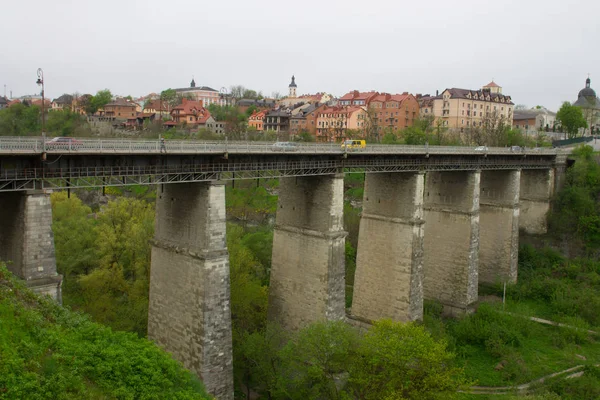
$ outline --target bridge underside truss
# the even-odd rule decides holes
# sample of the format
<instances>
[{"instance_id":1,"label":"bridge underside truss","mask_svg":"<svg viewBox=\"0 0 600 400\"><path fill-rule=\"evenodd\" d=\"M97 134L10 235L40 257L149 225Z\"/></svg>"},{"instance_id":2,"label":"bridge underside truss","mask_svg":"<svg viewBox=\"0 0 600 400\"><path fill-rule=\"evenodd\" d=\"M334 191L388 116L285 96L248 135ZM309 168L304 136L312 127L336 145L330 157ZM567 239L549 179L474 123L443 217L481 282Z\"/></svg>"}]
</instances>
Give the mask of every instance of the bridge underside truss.
<instances>
[{"instance_id":1,"label":"bridge underside truss","mask_svg":"<svg viewBox=\"0 0 600 400\"><path fill-rule=\"evenodd\" d=\"M208 164L136 166L93 167L51 169L47 168L41 169L7 170L0 172L0 192L46 189L88 188L108 186L151 185L188 182L198 182L218 180L253 179L268 179L285 177L322 175L340 173L412 172L421 171L505 170L510 169L547 169L555 167L553 160L541 158L525 158L521 159L509 158L485 158L468 160L457 158L438 160L433 159L381 160L342 160L298 161L266 163L230 163Z\"/></svg>"}]
</instances>

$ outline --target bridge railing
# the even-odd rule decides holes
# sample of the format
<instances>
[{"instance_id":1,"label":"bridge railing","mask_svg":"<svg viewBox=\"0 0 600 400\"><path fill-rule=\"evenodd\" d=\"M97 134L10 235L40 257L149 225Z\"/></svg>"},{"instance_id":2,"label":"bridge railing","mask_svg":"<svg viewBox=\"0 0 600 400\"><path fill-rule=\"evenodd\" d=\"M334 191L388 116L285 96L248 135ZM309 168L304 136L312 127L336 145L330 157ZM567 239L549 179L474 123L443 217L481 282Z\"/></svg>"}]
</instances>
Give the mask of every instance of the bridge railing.
<instances>
[{"instance_id":1,"label":"bridge railing","mask_svg":"<svg viewBox=\"0 0 600 400\"><path fill-rule=\"evenodd\" d=\"M364 148L345 148L339 143L297 143L289 147L279 147L270 142L218 141L166 140L163 145L159 140L129 139L100 139L74 138L68 142L51 142L40 137L0 137L0 153L88 153L111 154L148 154L165 152L178 154L197 153L201 154L220 153L306 153L317 154L321 153L338 154L346 153L385 154L487 154L543 154L548 155L557 154L557 149L514 149L507 147L492 147L477 151L475 147L415 145L391 145L369 144Z\"/></svg>"}]
</instances>

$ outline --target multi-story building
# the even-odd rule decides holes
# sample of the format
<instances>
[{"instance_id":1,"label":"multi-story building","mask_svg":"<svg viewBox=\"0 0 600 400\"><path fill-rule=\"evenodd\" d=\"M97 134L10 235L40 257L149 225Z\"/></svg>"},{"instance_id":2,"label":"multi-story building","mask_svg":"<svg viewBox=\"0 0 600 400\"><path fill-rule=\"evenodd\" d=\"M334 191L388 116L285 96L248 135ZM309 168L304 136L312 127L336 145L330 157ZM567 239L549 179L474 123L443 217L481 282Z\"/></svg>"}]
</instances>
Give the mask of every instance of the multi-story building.
<instances>
[{"instance_id":1,"label":"multi-story building","mask_svg":"<svg viewBox=\"0 0 600 400\"><path fill-rule=\"evenodd\" d=\"M147 100L144 104L143 113L150 113L158 115L160 117L165 117L170 115L171 108L168 102L155 99L153 100Z\"/></svg>"},{"instance_id":2,"label":"multi-story building","mask_svg":"<svg viewBox=\"0 0 600 400\"><path fill-rule=\"evenodd\" d=\"M314 103L315 104L310 104L300 107L296 113L292 112L292 115L290 123L290 133L293 135L298 135L304 132L306 132L316 137L317 122L316 124L317 117L321 110L328 106L326 104Z\"/></svg>"},{"instance_id":3,"label":"multi-story building","mask_svg":"<svg viewBox=\"0 0 600 400\"><path fill-rule=\"evenodd\" d=\"M264 129L265 131L269 130L277 132L288 132L289 130L291 114L290 112L282 110L273 110L269 112L265 115Z\"/></svg>"},{"instance_id":4,"label":"multi-story building","mask_svg":"<svg viewBox=\"0 0 600 400\"><path fill-rule=\"evenodd\" d=\"M377 94L369 99L368 106L370 117L376 119L372 122L377 126L377 131L381 133L387 130L392 131L400 130L413 125L415 119L419 118L419 105L417 99L411 94L405 92L402 94L397 94L393 95L386 93Z\"/></svg>"},{"instance_id":5,"label":"multi-story building","mask_svg":"<svg viewBox=\"0 0 600 400\"><path fill-rule=\"evenodd\" d=\"M172 121L165 122L164 126L183 125L190 127L201 127L205 126L210 117L212 119L210 112L205 108L203 106L202 102L189 100L184 98L181 104L173 108L171 112Z\"/></svg>"},{"instance_id":6,"label":"multi-story building","mask_svg":"<svg viewBox=\"0 0 600 400\"><path fill-rule=\"evenodd\" d=\"M256 111L249 117L248 122L248 126L254 128L258 131L263 131L264 129L264 122L267 112L266 110L262 110L260 111Z\"/></svg>"},{"instance_id":7,"label":"multi-story building","mask_svg":"<svg viewBox=\"0 0 600 400\"><path fill-rule=\"evenodd\" d=\"M0 109L7 108L8 106L9 101L6 97L2 96L0 96Z\"/></svg>"},{"instance_id":8,"label":"multi-story building","mask_svg":"<svg viewBox=\"0 0 600 400\"><path fill-rule=\"evenodd\" d=\"M596 92L591 87L591 81L589 77L586 80L586 86L578 92L578 100L572 104L579 107L582 109L582 110L588 126L587 128L583 129L584 134L593 130L596 131L600 129L600 99L596 96Z\"/></svg>"},{"instance_id":9,"label":"multi-story building","mask_svg":"<svg viewBox=\"0 0 600 400\"><path fill-rule=\"evenodd\" d=\"M366 92L360 92L356 90L348 93L341 97L338 101L338 106L366 106L372 98L380 94L374 91Z\"/></svg>"},{"instance_id":10,"label":"multi-story building","mask_svg":"<svg viewBox=\"0 0 600 400\"><path fill-rule=\"evenodd\" d=\"M190 87L186 88L180 88L174 89L176 93L181 95L185 97L190 96L196 101L201 101L204 106L207 107L212 104L225 105L226 99L220 95L220 92L212 88L205 86L197 87L194 78L190 83Z\"/></svg>"},{"instance_id":11,"label":"multi-story building","mask_svg":"<svg viewBox=\"0 0 600 400\"><path fill-rule=\"evenodd\" d=\"M363 132L366 125L366 120L367 114L366 107L352 106L341 107L340 105L333 107L325 107L319 110L316 116L316 139L320 142L337 142L346 138L348 130L352 130L355 132Z\"/></svg>"},{"instance_id":12,"label":"multi-story building","mask_svg":"<svg viewBox=\"0 0 600 400\"><path fill-rule=\"evenodd\" d=\"M502 88L493 81L477 90L454 88L446 89L438 96L434 98L433 110L435 119L441 121L441 125L453 129L458 129L462 131L467 128L482 126L485 118L493 118L497 121L502 120L511 125L513 118L513 112L514 104L510 96L502 94Z\"/></svg>"},{"instance_id":13,"label":"multi-story building","mask_svg":"<svg viewBox=\"0 0 600 400\"><path fill-rule=\"evenodd\" d=\"M137 103L130 102L123 98L119 98L105 105L100 115L115 120L126 120L136 118L137 113L136 109Z\"/></svg>"}]
</instances>

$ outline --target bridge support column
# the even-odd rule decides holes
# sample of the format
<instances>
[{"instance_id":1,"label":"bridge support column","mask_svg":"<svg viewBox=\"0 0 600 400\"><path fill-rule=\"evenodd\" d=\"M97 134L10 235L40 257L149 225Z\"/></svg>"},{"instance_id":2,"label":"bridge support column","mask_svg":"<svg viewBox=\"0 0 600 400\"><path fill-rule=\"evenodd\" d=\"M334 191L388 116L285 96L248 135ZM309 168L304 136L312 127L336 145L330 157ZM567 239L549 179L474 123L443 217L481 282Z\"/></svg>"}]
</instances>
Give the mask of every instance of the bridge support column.
<instances>
[{"instance_id":1,"label":"bridge support column","mask_svg":"<svg viewBox=\"0 0 600 400\"><path fill-rule=\"evenodd\" d=\"M452 172L427 172L424 199L424 211L427 230L424 240L424 298L437 300L442 303L446 314L460 314L470 310L470 306L478 299L479 233L479 209L480 171L454 171Z\"/></svg>"},{"instance_id":2,"label":"bridge support column","mask_svg":"<svg viewBox=\"0 0 600 400\"><path fill-rule=\"evenodd\" d=\"M201 378L208 392L220 399L233 400L232 342L230 301L229 259L226 244L225 190L223 183L165 184L157 188L155 237L152 244L148 328L148 336Z\"/></svg>"},{"instance_id":3,"label":"bridge support column","mask_svg":"<svg viewBox=\"0 0 600 400\"><path fill-rule=\"evenodd\" d=\"M519 215L520 171L512 170L502 170L494 171L490 170L481 172L480 213L480 245L479 268L479 281L487 283L504 282L514 283L517 281L519 233Z\"/></svg>"},{"instance_id":4,"label":"bridge support column","mask_svg":"<svg viewBox=\"0 0 600 400\"><path fill-rule=\"evenodd\" d=\"M0 260L8 262L8 269L17 276L25 280L28 287L38 294L48 295L61 304L61 290L62 276L57 274L53 232L52 231L52 211L49 193L42 191L28 191L4 193L0 195L0 249Z\"/></svg>"},{"instance_id":5,"label":"bridge support column","mask_svg":"<svg viewBox=\"0 0 600 400\"><path fill-rule=\"evenodd\" d=\"M269 318L280 323L286 330L297 330L315 321L326 320L341 320L345 318L345 237L347 233L343 229L343 174L334 175L284 178L280 179L280 190L274 235L269 294Z\"/></svg>"},{"instance_id":6,"label":"bridge support column","mask_svg":"<svg viewBox=\"0 0 600 400\"><path fill-rule=\"evenodd\" d=\"M545 234L547 231L547 214L550 209L550 201L554 191L554 186L555 182L553 169L529 170L521 170L520 199L520 207L519 228L529 234Z\"/></svg>"},{"instance_id":7,"label":"bridge support column","mask_svg":"<svg viewBox=\"0 0 600 400\"><path fill-rule=\"evenodd\" d=\"M352 309L352 315L370 322L378 319L389 318L399 321L409 321L422 319L423 311L423 234L424 230L423 205L424 173L371 173L366 175L362 217L360 223L355 281Z\"/></svg>"}]
</instances>

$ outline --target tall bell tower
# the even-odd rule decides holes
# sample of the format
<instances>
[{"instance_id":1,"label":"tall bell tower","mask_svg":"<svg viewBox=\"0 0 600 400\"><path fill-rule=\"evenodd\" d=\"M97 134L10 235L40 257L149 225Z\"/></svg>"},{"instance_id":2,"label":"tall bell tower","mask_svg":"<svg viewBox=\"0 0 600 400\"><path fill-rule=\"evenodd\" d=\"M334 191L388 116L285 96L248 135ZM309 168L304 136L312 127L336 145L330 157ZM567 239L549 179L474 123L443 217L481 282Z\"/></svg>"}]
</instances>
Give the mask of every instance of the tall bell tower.
<instances>
[{"instance_id":1,"label":"tall bell tower","mask_svg":"<svg viewBox=\"0 0 600 400\"><path fill-rule=\"evenodd\" d=\"M292 98L296 98L297 96L297 91L296 93L297 86L295 82L295 77L293 74L289 88L289 97Z\"/></svg>"}]
</instances>

